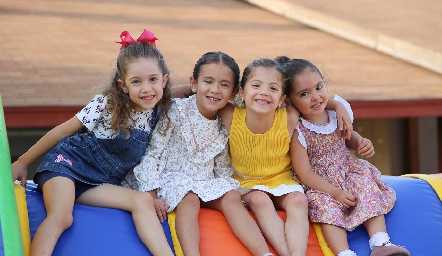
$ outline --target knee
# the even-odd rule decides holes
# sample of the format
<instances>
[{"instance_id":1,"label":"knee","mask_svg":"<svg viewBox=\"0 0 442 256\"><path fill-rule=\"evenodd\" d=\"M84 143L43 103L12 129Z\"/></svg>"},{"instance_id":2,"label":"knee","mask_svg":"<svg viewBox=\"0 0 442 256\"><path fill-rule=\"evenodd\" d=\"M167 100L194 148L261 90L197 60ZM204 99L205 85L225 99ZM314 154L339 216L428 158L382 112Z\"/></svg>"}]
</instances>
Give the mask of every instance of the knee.
<instances>
[{"instance_id":1,"label":"knee","mask_svg":"<svg viewBox=\"0 0 442 256\"><path fill-rule=\"evenodd\" d=\"M51 213L53 214L48 214L46 220L50 222L54 225L58 227L62 230L65 230L72 226L73 221L73 217L72 213L62 213L56 214L58 213Z\"/></svg>"},{"instance_id":2,"label":"knee","mask_svg":"<svg viewBox=\"0 0 442 256\"><path fill-rule=\"evenodd\" d=\"M223 203L228 203L226 204L231 205L239 202L240 203L242 204L241 199L240 193L235 190L231 190L224 194L221 199Z\"/></svg>"},{"instance_id":3,"label":"knee","mask_svg":"<svg viewBox=\"0 0 442 256\"><path fill-rule=\"evenodd\" d=\"M226 193L220 198L213 201L212 202L208 207L222 212L225 214L230 211L232 210L232 208L238 209L238 207L241 207L245 209L239 192L235 190L231 190Z\"/></svg>"},{"instance_id":4,"label":"knee","mask_svg":"<svg viewBox=\"0 0 442 256\"><path fill-rule=\"evenodd\" d=\"M136 208L153 208L154 205L153 198L148 192L144 192L134 191L134 201L133 206Z\"/></svg>"},{"instance_id":5,"label":"knee","mask_svg":"<svg viewBox=\"0 0 442 256\"><path fill-rule=\"evenodd\" d=\"M249 199L247 203L251 210L252 209L265 208L270 206L274 207L273 204L272 200L270 198L266 193L259 191L252 191L254 192L249 192L250 194L248 199Z\"/></svg>"},{"instance_id":6,"label":"knee","mask_svg":"<svg viewBox=\"0 0 442 256\"><path fill-rule=\"evenodd\" d=\"M190 192L186 194L179 204L193 207L200 207L200 201L199 196L192 192Z\"/></svg>"},{"instance_id":7,"label":"knee","mask_svg":"<svg viewBox=\"0 0 442 256\"><path fill-rule=\"evenodd\" d=\"M307 197L302 193L298 192L294 192L289 195L289 197L288 204L293 207L307 209L308 207L308 202Z\"/></svg>"}]
</instances>

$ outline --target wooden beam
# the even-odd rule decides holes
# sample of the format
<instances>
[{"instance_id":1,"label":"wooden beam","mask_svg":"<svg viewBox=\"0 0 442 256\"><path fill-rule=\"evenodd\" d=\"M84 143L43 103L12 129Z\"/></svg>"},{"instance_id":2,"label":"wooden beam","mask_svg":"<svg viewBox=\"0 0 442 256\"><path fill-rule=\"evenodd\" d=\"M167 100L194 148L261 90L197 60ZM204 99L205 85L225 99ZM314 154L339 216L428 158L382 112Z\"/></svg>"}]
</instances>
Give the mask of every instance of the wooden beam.
<instances>
[{"instance_id":1,"label":"wooden beam","mask_svg":"<svg viewBox=\"0 0 442 256\"><path fill-rule=\"evenodd\" d=\"M5 122L7 128L47 128L54 127L66 121L75 115L79 111L83 108L81 107L22 107L18 108L4 108L5 116Z\"/></svg>"},{"instance_id":2,"label":"wooden beam","mask_svg":"<svg viewBox=\"0 0 442 256\"><path fill-rule=\"evenodd\" d=\"M354 113L355 118L406 118L429 117L442 117L442 99L425 99L423 100L384 101L349 101ZM8 107L4 108L6 125L7 128L32 128L53 127L66 121L77 113L84 106L64 107L48 106L50 107L24 107L14 108Z\"/></svg>"},{"instance_id":3,"label":"wooden beam","mask_svg":"<svg viewBox=\"0 0 442 256\"><path fill-rule=\"evenodd\" d=\"M442 117L442 99L425 99L421 100L412 100L390 101L366 101L362 102L356 101L349 101L350 104L354 113L355 118L407 118L430 117Z\"/></svg>"},{"instance_id":4,"label":"wooden beam","mask_svg":"<svg viewBox=\"0 0 442 256\"><path fill-rule=\"evenodd\" d=\"M438 139L437 137L438 143L438 169L439 173L442 173L442 117L439 117L438 120Z\"/></svg>"}]
</instances>

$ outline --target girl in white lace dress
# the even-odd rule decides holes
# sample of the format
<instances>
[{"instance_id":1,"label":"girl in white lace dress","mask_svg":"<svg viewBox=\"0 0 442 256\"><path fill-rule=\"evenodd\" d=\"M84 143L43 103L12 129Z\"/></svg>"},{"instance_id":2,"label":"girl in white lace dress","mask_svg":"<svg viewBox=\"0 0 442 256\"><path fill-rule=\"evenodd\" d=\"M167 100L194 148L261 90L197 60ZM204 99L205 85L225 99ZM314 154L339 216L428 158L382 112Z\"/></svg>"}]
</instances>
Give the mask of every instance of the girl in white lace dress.
<instances>
[{"instance_id":1,"label":"girl in white lace dress","mask_svg":"<svg viewBox=\"0 0 442 256\"><path fill-rule=\"evenodd\" d=\"M190 82L193 95L183 99L175 99L168 113L171 122L168 130L164 133L154 132L146 154L143 158L140 165L135 168L133 173L126 177L125 185L142 191L149 191L156 197L156 191L159 198L155 204L160 220L165 220L166 212L176 211L176 231L184 255L199 255L199 235L198 214L201 206L218 210L224 214L234 233L253 255L272 255L256 223L249 214L243 205L240 195L236 190L239 186L239 182L231 177L234 171L231 165L228 149L228 134L218 115L218 110L224 107L236 92L239 82L239 68L234 59L222 52L210 52L203 55L196 64Z\"/></svg>"},{"instance_id":2,"label":"girl in white lace dress","mask_svg":"<svg viewBox=\"0 0 442 256\"><path fill-rule=\"evenodd\" d=\"M369 244L372 251L371 256L400 255L404 256L410 253L404 248L391 244L387 233L384 215L393 208L396 198L394 190L381 181L381 174L378 169L367 161L358 158L346 148L358 151L362 156L369 157L374 156L374 149L371 142L354 132L349 140L345 140L338 129L335 111L324 109L328 101L327 90L321 72L308 60L279 58L279 62L283 64L288 85L290 89L287 94L291 102L300 112L301 117L293 135L292 145L291 150L292 160L295 176L306 188L306 195L309 202L309 216L311 221L320 223L322 231L327 242L334 254L340 256L356 254L349 249L346 230L350 231L363 223L370 238ZM351 117L353 115L349 104L339 96L334 99L344 103Z\"/></svg>"}]
</instances>

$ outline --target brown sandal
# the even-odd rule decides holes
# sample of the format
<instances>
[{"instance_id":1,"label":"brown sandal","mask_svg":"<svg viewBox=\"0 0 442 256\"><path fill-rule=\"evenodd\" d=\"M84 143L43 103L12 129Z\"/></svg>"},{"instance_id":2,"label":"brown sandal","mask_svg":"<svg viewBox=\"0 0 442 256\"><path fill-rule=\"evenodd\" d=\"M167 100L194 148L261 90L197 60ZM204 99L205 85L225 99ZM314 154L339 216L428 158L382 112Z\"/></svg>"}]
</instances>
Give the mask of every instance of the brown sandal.
<instances>
[{"instance_id":1,"label":"brown sandal","mask_svg":"<svg viewBox=\"0 0 442 256\"><path fill-rule=\"evenodd\" d=\"M373 248L370 256L410 256L410 252L408 250L401 246L397 246L393 244L389 243L381 246L373 246Z\"/></svg>"}]
</instances>

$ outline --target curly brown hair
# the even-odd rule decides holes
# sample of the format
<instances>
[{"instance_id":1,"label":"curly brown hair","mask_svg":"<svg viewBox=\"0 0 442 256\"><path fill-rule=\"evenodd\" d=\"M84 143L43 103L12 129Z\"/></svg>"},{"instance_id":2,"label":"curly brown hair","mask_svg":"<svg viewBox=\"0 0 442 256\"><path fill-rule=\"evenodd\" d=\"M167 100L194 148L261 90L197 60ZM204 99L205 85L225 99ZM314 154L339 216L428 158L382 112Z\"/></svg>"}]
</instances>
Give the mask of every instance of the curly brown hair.
<instances>
[{"instance_id":1,"label":"curly brown hair","mask_svg":"<svg viewBox=\"0 0 442 256\"><path fill-rule=\"evenodd\" d=\"M162 131L163 132L169 128L170 120L167 113L171 105L170 76L170 72L165 63L164 58L160 51L154 46L149 43L139 42L134 42L121 49L116 61L116 67L113 72L113 78L105 87L102 94L107 97L112 117L110 123L113 133L117 134L121 130L126 133L126 137L129 137L129 128L132 121L131 116L131 111L133 104L128 94L124 93L118 82L120 80L125 81L128 65L134 61L143 58L151 60L157 60L158 66L162 72L163 76L167 74L169 78L163 90L163 96L157 104L159 108L159 114L167 118L168 122L161 127Z\"/></svg>"}]
</instances>

